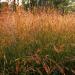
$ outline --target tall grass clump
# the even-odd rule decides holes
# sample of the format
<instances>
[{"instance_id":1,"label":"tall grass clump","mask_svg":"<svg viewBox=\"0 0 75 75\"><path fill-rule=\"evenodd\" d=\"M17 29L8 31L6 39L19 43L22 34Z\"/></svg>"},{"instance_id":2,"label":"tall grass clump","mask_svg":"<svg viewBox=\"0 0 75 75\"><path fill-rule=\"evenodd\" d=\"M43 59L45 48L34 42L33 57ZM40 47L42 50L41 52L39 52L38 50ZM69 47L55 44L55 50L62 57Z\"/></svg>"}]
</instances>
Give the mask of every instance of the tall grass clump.
<instances>
[{"instance_id":1,"label":"tall grass clump","mask_svg":"<svg viewBox=\"0 0 75 75\"><path fill-rule=\"evenodd\" d=\"M21 10L22 11L17 11L13 13L10 12L6 14L2 14L2 17L4 17L4 18L0 18L0 54L0 73L4 73L8 75L32 75L30 74L37 75L35 74L40 75L58 75L58 73L61 73L63 75L68 74L66 75L70 75L65 72L66 69L67 71L71 70L70 72L74 73L74 68L73 66L75 62L74 63L75 49L75 13L61 15L58 11L56 11L53 9L48 9L46 12L41 10L37 10L30 12L32 11L26 11L28 12ZM5 17L6 15L6 19ZM71 62L73 63L70 63Z\"/></svg>"}]
</instances>

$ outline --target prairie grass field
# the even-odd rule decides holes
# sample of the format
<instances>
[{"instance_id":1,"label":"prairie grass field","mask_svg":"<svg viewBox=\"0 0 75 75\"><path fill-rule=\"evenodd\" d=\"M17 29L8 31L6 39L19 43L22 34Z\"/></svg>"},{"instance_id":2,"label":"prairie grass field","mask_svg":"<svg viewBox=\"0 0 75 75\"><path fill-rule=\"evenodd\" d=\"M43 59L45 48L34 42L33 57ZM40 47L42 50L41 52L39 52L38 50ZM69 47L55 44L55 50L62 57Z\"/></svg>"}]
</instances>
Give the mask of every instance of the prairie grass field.
<instances>
[{"instance_id":1,"label":"prairie grass field","mask_svg":"<svg viewBox=\"0 0 75 75\"><path fill-rule=\"evenodd\" d=\"M74 75L75 73L75 13L70 13L61 15L57 10L53 9L41 10L36 10L36 9L32 11L24 11L23 9L19 9L15 12L5 11L0 13L0 73L1 73L0 75ZM58 73L60 72L61 74Z\"/></svg>"}]
</instances>

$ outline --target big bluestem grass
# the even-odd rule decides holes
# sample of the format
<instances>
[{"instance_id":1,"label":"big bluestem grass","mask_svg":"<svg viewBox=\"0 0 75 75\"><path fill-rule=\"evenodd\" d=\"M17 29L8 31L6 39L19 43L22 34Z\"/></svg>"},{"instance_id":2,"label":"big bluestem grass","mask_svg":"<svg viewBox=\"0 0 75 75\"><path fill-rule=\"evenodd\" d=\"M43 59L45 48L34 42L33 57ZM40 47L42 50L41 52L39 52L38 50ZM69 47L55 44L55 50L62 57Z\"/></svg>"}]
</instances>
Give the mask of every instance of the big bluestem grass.
<instances>
[{"instance_id":1,"label":"big bluestem grass","mask_svg":"<svg viewBox=\"0 0 75 75\"><path fill-rule=\"evenodd\" d=\"M1 63L0 64L2 65L1 68L1 72L3 69L3 64L2 62L5 61L5 64L9 64L19 58L24 58L28 56L32 56L37 53L42 58L47 55L49 56L49 58L57 62L62 62L66 57L70 57L75 55L75 13L61 15L59 12L53 9L49 9L45 11L40 10L30 11L25 11L21 9L18 9L18 11L11 13L13 12L9 12L2 14L1 12L0 23L0 55ZM3 56L5 56L5 60L4 58ZM8 66L4 67L7 68L7 67Z\"/></svg>"}]
</instances>

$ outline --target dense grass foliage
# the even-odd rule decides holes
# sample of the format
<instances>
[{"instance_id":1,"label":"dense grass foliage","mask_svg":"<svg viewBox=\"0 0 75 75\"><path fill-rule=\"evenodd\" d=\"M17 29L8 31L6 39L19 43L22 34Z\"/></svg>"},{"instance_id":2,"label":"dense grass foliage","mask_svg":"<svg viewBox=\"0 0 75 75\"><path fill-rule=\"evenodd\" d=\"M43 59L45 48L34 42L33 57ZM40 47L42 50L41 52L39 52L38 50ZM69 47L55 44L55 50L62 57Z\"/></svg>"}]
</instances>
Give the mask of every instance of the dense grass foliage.
<instances>
[{"instance_id":1,"label":"dense grass foliage","mask_svg":"<svg viewBox=\"0 0 75 75\"><path fill-rule=\"evenodd\" d=\"M53 9L48 9L47 11L43 10L24 11L22 9L18 9L18 7L16 12L8 12L3 14L2 12L0 15L1 15L0 19L0 72L1 74L10 75L60 75L59 73L61 73L61 75L66 75L64 74L68 75L73 73L74 73L74 69L75 61L74 63L75 57L75 13L61 15L60 13ZM70 73L68 74L66 73L70 72L72 72Z\"/></svg>"}]
</instances>

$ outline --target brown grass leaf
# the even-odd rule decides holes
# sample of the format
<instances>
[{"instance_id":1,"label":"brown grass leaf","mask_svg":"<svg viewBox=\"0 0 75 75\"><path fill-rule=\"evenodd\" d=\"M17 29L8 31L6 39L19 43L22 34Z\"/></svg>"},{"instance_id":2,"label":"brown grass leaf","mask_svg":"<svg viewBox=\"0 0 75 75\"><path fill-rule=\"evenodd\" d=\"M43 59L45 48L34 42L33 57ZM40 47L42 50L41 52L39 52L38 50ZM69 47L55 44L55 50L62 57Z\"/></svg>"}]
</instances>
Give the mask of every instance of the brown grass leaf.
<instances>
[{"instance_id":1,"label":"brown grass leaf","mask_svg":"<svg viewBox=\"0 0 75 75\"><path fill-rule=\"evenodd\" d=\"M16 75L18 75L18 74L20 70L20 61L17 61L16 64Z\"/></svg>"},{"instance_id":2,"label":"brown grass leaf","mask_svg":"<svg viewBox=\"0 0 75 75\"><path fill-rule=\"evenodd\" d=\"M50 69L48 65L44 63L43 66L43 67L47 73L48 75L50 71Z\"/></svg>"},{"instance_id":3,"label":"brown grass leaf","mask_svg":"<svg viewBox=\"0 0 75 75\"><path fill-rule=\"evenodd\" d=\"M58 46L54 46L54 51L58 53L65 51L64 50L64 44Z\"/></svg>"},{"instance_id":4,"label":"brown grass leaf","mask_svg":"<svg viewBox=\"0 0 75 75\"><path fill-rule=\"evenodd\" d=\"M38 64L40 64L41 60L40 57L36 54L35 53L32 57L33 60Z\"/></svg>"}]
</instances>

